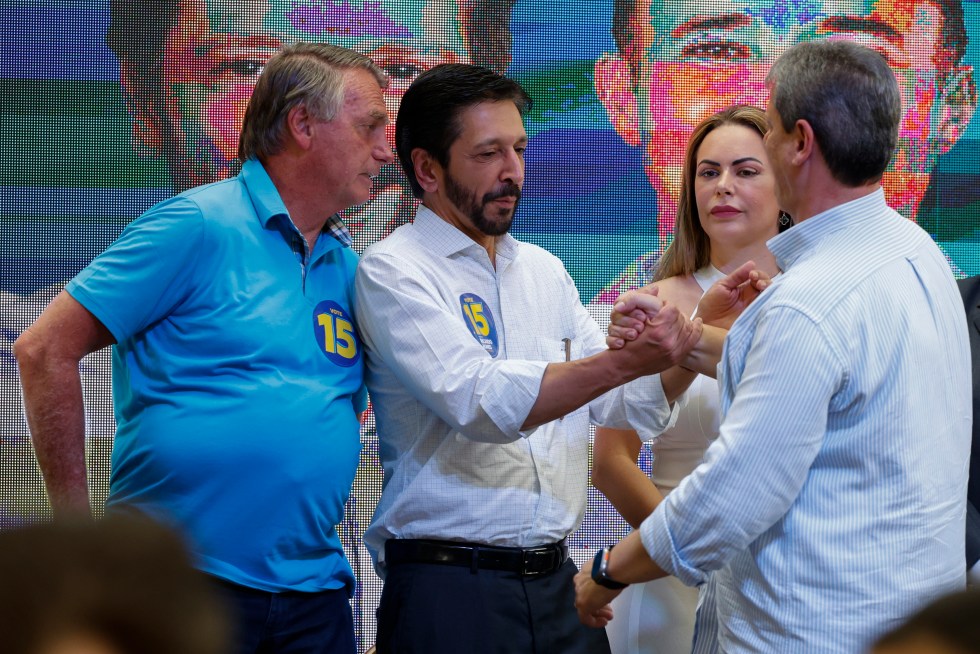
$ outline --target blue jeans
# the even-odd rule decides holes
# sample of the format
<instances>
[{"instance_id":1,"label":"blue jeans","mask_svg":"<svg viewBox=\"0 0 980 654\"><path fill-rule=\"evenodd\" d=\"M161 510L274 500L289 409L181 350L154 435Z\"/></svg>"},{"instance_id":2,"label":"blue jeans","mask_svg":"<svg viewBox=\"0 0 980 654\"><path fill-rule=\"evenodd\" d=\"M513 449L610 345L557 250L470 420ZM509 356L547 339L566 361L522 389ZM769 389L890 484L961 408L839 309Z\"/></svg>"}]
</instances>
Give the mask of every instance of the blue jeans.
<instances>
[{"instance_id":1,"label":"blue jeans","mask_svg":"<svg viewBox=\"0 0 980 654\"><path fill-rule=\"evenodd\" d=\"M344 588L313 593L303 592L270 592L249 588L211 577L218 594L225 602L231 616L234 630L234 654L355 654L356 650L352 613L346 590Z\"/></svg>"}]
</instances>

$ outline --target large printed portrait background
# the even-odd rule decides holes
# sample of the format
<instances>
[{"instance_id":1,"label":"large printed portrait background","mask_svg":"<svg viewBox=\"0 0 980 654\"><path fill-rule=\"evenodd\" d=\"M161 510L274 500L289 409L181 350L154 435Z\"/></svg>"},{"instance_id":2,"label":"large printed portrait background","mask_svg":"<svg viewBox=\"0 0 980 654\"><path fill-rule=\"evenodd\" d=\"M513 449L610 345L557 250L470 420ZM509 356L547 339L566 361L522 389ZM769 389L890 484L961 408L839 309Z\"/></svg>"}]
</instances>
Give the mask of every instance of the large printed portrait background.
<instances>
[{"instance_id":1,"label":"large printed portrait background","mask_svg":"<svg viewBox=\"0 0 980 654\"><path fill-rule=\"evenodd\" d=\"M898 151L884 182L888 200L908 218L916 220L939 242L957 276L980 274L980 128L971 120L978 100L973 67L980 63L980 5L974 0L666 0L657 3L601 0L200 0L120 2L19 0L2 3L0 58L0 390L0 529L46 518L48 508L24 420L11 344L54 294L146 208L180 190L235 174L238 131L249 93L266 60L283 42L318 39L352 47L372 57L393 79L385 97L393 117L403 91L421 71L441 62L466 61L504 71L522 82L536 102L528 120L527 183L512 233L560 256L577 284L582 298L601 322L617 292L642 283L671 234L685 140L694 124L710 112L735 102L765 103L764 72L783 49L805 38L853 39L882 51L895 71L903 92L904 115ZM364 426L362 462L343 527L344 544L362 583L354 602L363 646L373 640L373 612L380 586L359 540L380 492L376 436L370 418ZM87 414L90 485L97 514L107 494L113 429L108 352L86 358L82 365ZM345 215L359 251L412 217L415 205L394 166L378 177L373 200ZM627 527L595 492L584 525L571 540L578 557L621 536Z\"/></svg>"}]
</instances>

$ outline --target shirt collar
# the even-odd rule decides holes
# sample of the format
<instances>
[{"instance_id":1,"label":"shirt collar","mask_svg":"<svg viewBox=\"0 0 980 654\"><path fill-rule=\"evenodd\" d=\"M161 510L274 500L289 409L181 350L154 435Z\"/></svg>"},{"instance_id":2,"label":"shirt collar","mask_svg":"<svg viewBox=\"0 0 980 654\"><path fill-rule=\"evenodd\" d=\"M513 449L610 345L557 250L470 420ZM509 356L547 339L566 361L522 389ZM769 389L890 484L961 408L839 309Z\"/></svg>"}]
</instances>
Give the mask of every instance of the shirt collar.
<instances>
[{"instance_id":1,"label":"shirt collar","mask_svg":"<svg viewBox=\"0 0 980 654\"><path fill-rule=\"evenodd\" d=\"M252 158L244 163L240 174L247 191L260 221L264 227L269 228L269 222L280 216L291 224L291 219L278 191L261 162L256 159ZM352 242L350 234L345 224L337 213L328 218L321 232L328 234L345 246L350 247Z\"/></svg>"},{"instance_id":2,"label":"shirt collar","mask_svg":"<svg viewBox=\"0 0 980 654\"><path fill-rule=\"evenodd\" d=\"M882 188L879 188L867 195L832 208L805 220L769 240L767 246L774 256L780 269L786 271L806 254L811 253L818 244L829 234L853 226L856 222L866 219L868 215L888 209Z\"/></svg>"},{"instance_id":3,"label":"shirt collar","mask_svg":"<svg viewBox=\"0 0 980 654\"><path fill-rule=\"evenodd\" d=\"M445 257L451 256L457 253L465 253L472 256L486 255L486 250L472 239L457 228L441 218L425 205L419 205L414 222L423 240L434 254ZM518 242L508 233L497 238L496 249L497 256L507 261L512 261L516 256L518 248Z\"/></svg>"},{"instance_id":4,"label":"shirt collar","mask_svg":"<svg viewBox=\"0 0 980 654\"><path fill-rule=\"evenodd\" d=\"M288 212L274 184L262 164L257 159L251 158L244 162L240 175L260 221L264 227L268 227L271 220L277 216L288 216Z\"/></svg>"}]
</instances>

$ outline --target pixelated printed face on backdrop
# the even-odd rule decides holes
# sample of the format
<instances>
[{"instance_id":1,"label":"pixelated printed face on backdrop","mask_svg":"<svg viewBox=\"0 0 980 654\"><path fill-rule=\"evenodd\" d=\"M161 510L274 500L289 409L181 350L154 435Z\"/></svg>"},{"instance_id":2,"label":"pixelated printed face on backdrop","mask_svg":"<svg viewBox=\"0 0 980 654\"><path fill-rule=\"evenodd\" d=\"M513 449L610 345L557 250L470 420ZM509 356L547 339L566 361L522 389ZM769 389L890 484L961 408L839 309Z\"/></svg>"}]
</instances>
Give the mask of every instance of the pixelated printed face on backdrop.
<instances>
[{"instance_id":1,"label":"pixelated printed face on backdrop","mask_svg":"<svg viewBox=\"0 0 980 654\"><path fill-rule=\"evenodd\" d=\"M947 151L964 132L977 102L971 69L961 65L943 38L944 22L939 5L918 0L670 0L651 4L648 0L639 0L628 22L634 37L626 52L604 56L596 63L596 88L615 128L628 144L644 147L646 172L658 195L660 236L672 234L685 144L695 125L710 113L740 102L766 107L765 76L774 60L794 43L815 39L850 39L884 54L899 82L904 106L898 148L883 182L888 202L905 216L914 219L938 156Z\"/></svg>"},{"instance_id":2,"label":"pixelated printed face on backdrop","mask_svg":"<svg viewBox=\"0 0 980 654\"><path fill-rule=\"evenodd\" d=\"M393 119L404 91L419 73L437 64L469 61L454 1L441 0L183 0L174 28L167 34L162 54L162 88L155 91L164 99L160 111L150 97L132 102L136 140L166 155L174 188L178 191L234 175L239 133L246 104L265 63L282 44L296 41L325 42L348 47L369 56L391 79L385 94L386 105ZM382 184L399 184L398 164L389 167L380 179ZM129 81L124 67L121 81L125 87ZM389 141L393 141L393 123L389 128Z\"/></svg>"}]
</instances>

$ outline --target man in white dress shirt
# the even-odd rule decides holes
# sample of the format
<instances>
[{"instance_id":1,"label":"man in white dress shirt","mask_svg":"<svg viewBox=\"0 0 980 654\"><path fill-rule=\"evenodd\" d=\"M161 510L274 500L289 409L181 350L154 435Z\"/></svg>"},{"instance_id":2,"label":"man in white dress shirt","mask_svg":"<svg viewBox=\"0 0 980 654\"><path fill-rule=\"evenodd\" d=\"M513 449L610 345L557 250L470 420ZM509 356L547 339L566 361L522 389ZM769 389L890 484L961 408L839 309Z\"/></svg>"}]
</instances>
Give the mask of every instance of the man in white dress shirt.
<instances>
[{"instance_id":1,"label":"man in white dress shirt","mask_svg":"<svg viewBox=\"0 0 980 654\"><path fill-rule=\"evenodd\" d=\"M396 141L400 159L421 205L413 224L403 226L365 252L356 277L357 318L367 355L367 381L376 412L384 477L383 494L365 539L386 581L378 613L378 652L608 652L604 630L581 626L575 614L571 581L576 569L564 540L580 523L586 504L589 421L666 425L671 411L648 379L604 395L627 381L657 372L682 359L700 338L700 323L691 324L672 307L662 307L641 337L621 350L607 350L601 332L581 304L577 289L557 258L538 247L516 241L508 233L521 193L527 137L522 118L531 101L519 84L483 68L463 64L439 66L421 75L405 94L397 118ZM643 411L628 410L626 398L635 394Z\"/></svg>"},{"instance_id":2,"label":"man in white dress shirt","mask_svg":"<svg viewBox=\"0 0 980 654\"><path fill-rule=\"evenodd\" d=\"M775 173L777 200L797 223L768 242L783 273L735 322L727 338L719 372L723 419L720 434L700 465L628 538L597 555L599 584L584 573L576 577L578 612L587 625L605 624L613 586L673 574L689 585L701 584L714 572L721 652L864 652L874 638L932 599L964 585L964 522L971 421L969 345L958 292L947 261L926 233L886 205L879 181L895 148L901 114L900 91L884 57L850 41L821 41L797 44L778 59L767 78L770 94L766 148Z\"/></svg>"}]
</instances>

